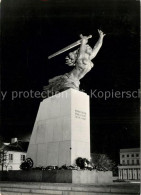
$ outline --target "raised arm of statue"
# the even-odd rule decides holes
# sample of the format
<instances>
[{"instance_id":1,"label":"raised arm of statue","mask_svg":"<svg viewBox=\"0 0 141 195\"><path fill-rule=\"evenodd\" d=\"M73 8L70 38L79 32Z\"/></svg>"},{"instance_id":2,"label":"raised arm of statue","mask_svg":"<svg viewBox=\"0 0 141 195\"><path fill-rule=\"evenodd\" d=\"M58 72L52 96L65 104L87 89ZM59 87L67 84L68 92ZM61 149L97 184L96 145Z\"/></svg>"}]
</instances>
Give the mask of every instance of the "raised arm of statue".
<instances>
[{"instance_id":1,"label":"raised arm of statue","mask_svg":"<svg viewBox=\"0 0 141 195\"><path fill-rule=\"evenodd\" d=\"M95 45L90 56L91 61L95 56L96 56L100 49L102 45L103 41L103 39L106 34L105 34L100 30L98 30L99 35L99 39Z\"/></svg>"},{"instance_id":2,"label":"raised arm of statue","mask_svg":"<svg viewBox=\"0 0 141 195\"><path fill-rule=\"evenodd\" d=\"M84 57L84 56L86 52L86 44L88 43L88 39L85 35L84 37L81 33L80 37L81 39L81 43L78 56L77 58L79 58L79 59Z\"/></svg>"}]
</instances>

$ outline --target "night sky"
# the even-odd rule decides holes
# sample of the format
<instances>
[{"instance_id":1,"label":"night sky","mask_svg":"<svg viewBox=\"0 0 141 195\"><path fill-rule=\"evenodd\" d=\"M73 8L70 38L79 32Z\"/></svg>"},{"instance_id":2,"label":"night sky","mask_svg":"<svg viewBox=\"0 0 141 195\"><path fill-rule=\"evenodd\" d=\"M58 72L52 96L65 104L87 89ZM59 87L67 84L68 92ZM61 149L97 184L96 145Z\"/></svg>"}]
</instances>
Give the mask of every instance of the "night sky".
<instances>
[{"instance_id":1,"label":"night sky","mask_svg":"<svg viewBox=\"0 0 141 195\"><path fill-rule=\"evenodd\" d=\"M48 80L53 77L59 75L69 72L72 68L65 65L65 57L68 53L68 51L52 59L48 60L49 55L80 39L78 35L82 34L87 36L92 34L93 38L88 40L92 48L98 39L98 34L97 29L101 29L106 35L101 50L93 61L95 65L93 69L81 80L80 88L84 90L89 95L93 90L102 91L137 91L140 86L140 69L139 65L140 59L140 8L139 1L131 0L20 0L3 0L1 7L2 11L1 40L2 44L1 55L2 59L1 74L1 92L7 92L5 99L1 101L1 135L4 141L9 141L11 137L17 137L20 139L27 139L30 137L41 99L39 98L25 98L23 97L12 100L11 95L12 91L42 91L43 86L48 84ZM107 101L102 98L91 97L90 100L91 152L96 152L105 153L111 156L114 160L118 160L118 153L120 148L139 147L140 132L139 109L139 98L109 98Z\"/></svg>"}]
</instances>

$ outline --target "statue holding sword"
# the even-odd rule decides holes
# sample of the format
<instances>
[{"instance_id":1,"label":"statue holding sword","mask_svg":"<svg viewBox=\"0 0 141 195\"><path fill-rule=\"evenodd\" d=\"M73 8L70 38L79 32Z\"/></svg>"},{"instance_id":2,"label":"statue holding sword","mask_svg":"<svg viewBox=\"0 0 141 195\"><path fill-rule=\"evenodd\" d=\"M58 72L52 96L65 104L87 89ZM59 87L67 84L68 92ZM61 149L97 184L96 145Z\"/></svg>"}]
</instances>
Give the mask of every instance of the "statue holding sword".
<instances>
[{"instance_id":1,"label":"statue holding sword","mask_svg":"<svg viewBox=\"0 0 141 195\"><path fill-rule=\"evenodd\" d=\"M98 30L99 36L99 38L93 49L86 43L88 43L88 39L92 37L91 35L87 37L82 35L80 35L81 40L78 41L63 49L48 57L48 59L50 59L78 45L80 45L80 48L74 51L69 53L69 54L66 58L66 64L74 67L71 72L67 73L63 75L57 76L49 80L49 84L48 86L44 86L44 91L48 92L48 95L46 96L49 96L49 93L55 94L65 90L71 88L79 90L80 80L81 79L91 70L94 65L92 61L93 57L94 59L95 57L99 51L102 45L105 34L100 30Z\"/></svg>"}]
</instances>

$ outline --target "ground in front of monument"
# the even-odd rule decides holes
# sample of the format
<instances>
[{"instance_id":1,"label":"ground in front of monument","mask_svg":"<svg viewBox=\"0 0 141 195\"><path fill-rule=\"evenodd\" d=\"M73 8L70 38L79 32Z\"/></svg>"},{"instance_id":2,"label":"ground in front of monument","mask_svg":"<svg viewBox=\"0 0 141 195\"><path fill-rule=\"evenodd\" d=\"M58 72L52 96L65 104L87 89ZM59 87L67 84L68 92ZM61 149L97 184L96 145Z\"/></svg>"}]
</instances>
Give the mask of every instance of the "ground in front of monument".
<instances>
[{"instance_id":1,"label":"ground in front of monument","mask_svg":"<svg viewBox=\"0 0 141 195\"><path fill-rule=\"evenodd\" d=\"M138 183L115 183L104 185L81 184L55 183L51 183L33 182L1 182L0 185L1 195L139 195L140 193L140 184Z\"/></svg>"}]
</instances>

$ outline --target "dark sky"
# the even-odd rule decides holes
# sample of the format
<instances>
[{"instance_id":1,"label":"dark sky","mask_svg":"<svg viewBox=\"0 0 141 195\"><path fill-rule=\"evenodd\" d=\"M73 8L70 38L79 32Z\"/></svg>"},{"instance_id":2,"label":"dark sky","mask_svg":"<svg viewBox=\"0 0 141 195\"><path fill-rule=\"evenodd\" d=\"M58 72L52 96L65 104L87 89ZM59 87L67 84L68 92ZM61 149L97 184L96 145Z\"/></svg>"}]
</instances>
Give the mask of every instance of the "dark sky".
<instances>
[{"instance_id":1,"label":"dark sky","mask_svg":"<svg viewBox=\"0 0 141 195\"><path fill-rule=\"evenodd\" d=\"M65 64L65 57L68 53L67 52L50 60L46 59L49 55L78 40L80 34L87 35L93 34L93 38L89 40L89 45L94 46L98 38L97 28L103 30L106 34L102 48L94 60L95 67L82 79L80 88L90 95L90 92L95 90L104 91L128 91L132 92L139 89L140 69L139 65L140 55L140 30L140 8L139 1L131 0L20 0L3 0L2 5L2 16L1 35L2 47L1 88L2 92L7 92L6 98L1 103L1 134L5 141L12 137L24 138L28 138L31 134L38 108L41 100L38 98L17 98L12 101L11 96L12 91L30 91L31 89L35 91L42 91L42 87L48 83L48 79L53 77L70 71L72 69ZM104 152L116 159L120 148L135 147L139 147L139 127L140 123L139 118L139 98L110 98L105 101L104 98L98 98L92 97L90 100L91 120L90 118L91 130L91 152Z\"/></svg>"}]
</instances>

